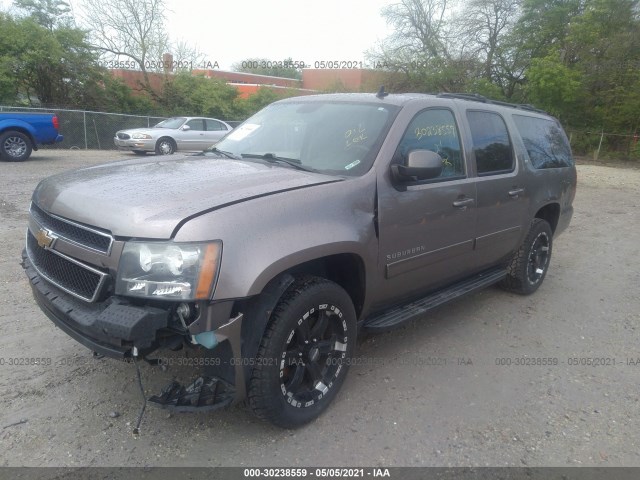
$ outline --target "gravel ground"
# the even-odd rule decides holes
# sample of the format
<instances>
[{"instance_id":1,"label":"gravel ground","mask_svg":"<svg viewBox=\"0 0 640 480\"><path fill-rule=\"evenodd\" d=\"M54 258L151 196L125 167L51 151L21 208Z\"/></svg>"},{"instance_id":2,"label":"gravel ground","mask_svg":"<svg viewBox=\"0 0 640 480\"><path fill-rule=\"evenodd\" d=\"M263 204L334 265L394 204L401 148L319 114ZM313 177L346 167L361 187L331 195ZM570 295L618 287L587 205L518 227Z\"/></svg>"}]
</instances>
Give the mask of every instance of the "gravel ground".
<instances>
[{"instance_id":1,"label":"gravel ground","mask_svg":"<svg viewBox=\"0 0 640 480\"><path fill-rule=\"evenodd\" d=\"M133 366L112 360L93 360L91 353L52 325L36 306L19 263L30 195L40 178L68 169L133 156L114 152L50 151L37 151L29 161L20 164L0 163L0 440L0 466L349 466L640 466L639 411L640 349L640 274L637 267L640 254L640 169L621 166L579 165L575 217L568 231L556 240L550 271L542 287L534 296L522 297L491 288L443 307L394 332L359 339L358 356L367 360L353 367L334 405L319 419L298 431L280 430L254 418L246 408L236 407L214 413L169 415L166 411L148 407L140 436L131 433L141 405ZM141 366L147 394L156 393L172 376L192 373L171 367L168 371L146 365ZM10 365L11 358L51 358L51 365ZM515 365L519 358L551 359L552 365ZM585 365L593 358L605 365Z\"/></svg>"}]
</instances>

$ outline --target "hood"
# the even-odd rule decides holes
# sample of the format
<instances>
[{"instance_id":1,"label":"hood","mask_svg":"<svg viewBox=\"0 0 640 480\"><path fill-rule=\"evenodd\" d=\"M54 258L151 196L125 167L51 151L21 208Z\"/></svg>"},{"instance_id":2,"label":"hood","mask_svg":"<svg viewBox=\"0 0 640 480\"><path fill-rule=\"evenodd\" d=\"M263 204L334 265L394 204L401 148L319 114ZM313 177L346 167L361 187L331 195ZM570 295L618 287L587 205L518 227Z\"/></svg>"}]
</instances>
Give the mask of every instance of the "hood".
<instances>
[{"instance_id":1,"label":"hood","mask_svg":"<svg viewBox=\"0 0 640 480\"><path fill-rule=\"evenodd\" d=\"M285 191L339 181L343 178L297 170L287 167L256 162L201 156L179 156L175 155L154 160L135 160L108 164L62 173L43 180L34 191L33 201L44 210L74 221L108 230L115 236L165 239L169 239L183 220L232 204Z\"/></svg>"}]
</instances>

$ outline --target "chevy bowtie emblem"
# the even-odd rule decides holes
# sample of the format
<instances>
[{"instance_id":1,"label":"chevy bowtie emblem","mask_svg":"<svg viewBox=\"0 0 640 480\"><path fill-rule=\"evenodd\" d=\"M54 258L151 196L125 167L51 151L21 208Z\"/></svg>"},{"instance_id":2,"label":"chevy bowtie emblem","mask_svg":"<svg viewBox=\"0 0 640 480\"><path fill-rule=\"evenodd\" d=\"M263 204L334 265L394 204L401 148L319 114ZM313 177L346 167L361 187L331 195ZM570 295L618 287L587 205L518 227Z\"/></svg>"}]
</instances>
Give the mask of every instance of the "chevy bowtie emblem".
<instances>
[{"instance_id":1,"label":"chevy bowtie emblem","mask_svg":"<svg viewBox=\"0 0 640 480\"><path fill-rule=\"evenodd\" d=\"M39 246L43 248L47 248L51 247L56 238L56 237L51 235L49 231L44 229L40 229L37 233L35 237Z\"/></svg>"}]
</instances>

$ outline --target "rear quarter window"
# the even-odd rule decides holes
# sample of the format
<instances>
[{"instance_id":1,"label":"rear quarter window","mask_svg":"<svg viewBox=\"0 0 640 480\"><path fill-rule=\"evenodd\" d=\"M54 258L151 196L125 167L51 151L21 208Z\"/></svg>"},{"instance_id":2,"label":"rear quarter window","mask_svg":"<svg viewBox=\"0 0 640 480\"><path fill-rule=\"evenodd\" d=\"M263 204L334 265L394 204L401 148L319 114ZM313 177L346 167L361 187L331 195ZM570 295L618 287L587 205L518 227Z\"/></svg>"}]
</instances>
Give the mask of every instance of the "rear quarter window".
<instances>
[{"instance_id":1,"label":"rear quarter window","mask_svg":"<svg viewBox=\"0 0 640 480\"><path fill-rule=\"evenodd\" d=\"M535 169L559 168L572 166L574 164L568 140L564 132L558 122L553 120L522 115L513 115L514 122L523 141L531 162Z\"/></svg>"}]
</instances>

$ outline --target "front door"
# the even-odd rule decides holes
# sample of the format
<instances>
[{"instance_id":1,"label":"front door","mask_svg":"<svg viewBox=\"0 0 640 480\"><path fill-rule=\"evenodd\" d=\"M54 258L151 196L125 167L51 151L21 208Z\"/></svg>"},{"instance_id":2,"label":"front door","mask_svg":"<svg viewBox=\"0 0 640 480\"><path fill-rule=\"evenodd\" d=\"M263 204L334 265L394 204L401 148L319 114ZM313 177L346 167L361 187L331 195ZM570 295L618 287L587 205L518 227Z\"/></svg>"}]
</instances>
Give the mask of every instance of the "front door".
<instances>
[{"instance_id":1,"label":"front door","mask_svg":"<svg viewBox=\"0 0 640 480\"><path fill-rule=\"evenodd\" d=\"M200 119L192 119L184 124L189 127L189 129L181 131L179 135L176 135L179 150L194 151L200 151L206 149L209 145L205 136L206 132L205 130L204 119L198 118Z\"/></svg>"},{"instance_id":2,"label":"front door","mask_svg":"<svg viewBox=\"0 0 640 480\"><path fill-rule=\"evenodd\" d=\"M464 275L473 261L475 226L477 212L475 179L469 177L454 113L446 107L424 109L414 116L399 143L391 164L405 163L409 151L421 149L437 152L442 158L443 168L440 177L428 180L398 183L387 173L378 177L379 260L380 276L384 278L375 302L386 303L405 299L454 281Z\"/></svg>"}]
</instances>

